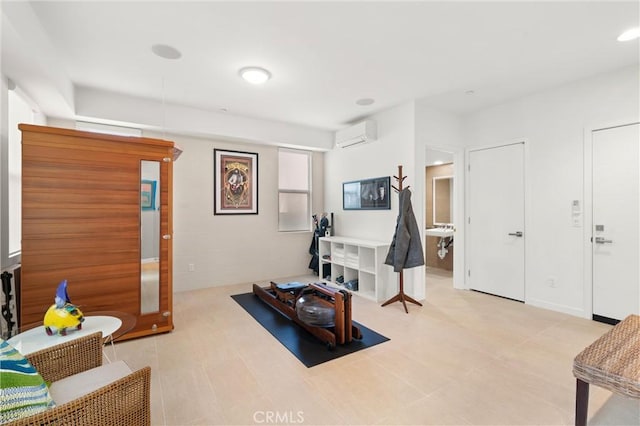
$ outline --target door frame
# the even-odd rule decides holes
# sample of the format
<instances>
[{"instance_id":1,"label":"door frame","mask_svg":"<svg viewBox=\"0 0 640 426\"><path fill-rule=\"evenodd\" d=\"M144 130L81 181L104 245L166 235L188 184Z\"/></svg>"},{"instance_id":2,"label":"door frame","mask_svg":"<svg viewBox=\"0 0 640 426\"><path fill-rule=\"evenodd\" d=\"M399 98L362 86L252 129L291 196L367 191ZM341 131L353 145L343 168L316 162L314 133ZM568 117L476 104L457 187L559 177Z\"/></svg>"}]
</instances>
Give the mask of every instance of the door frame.
<instances>
[{"instance_id":1,"label":"door frame","mask_svg":"<svg viewBox=\"0 0 640 426\"><path fill-rule=\"evenodd\" d=\"M531 252L530 246L531 242L528 232L531 228L531 218L529 213L531 204L530 173L530 155L529 148L530 144L528 138L523 137L497 143L470 147L465 149L465 166L464 170L465 180L465 215L464 220L465 232L468 236L469 228L470 208L470 174L468 173L470 165L470 152L475 151L497 148L522 143L523 147L524 212L523 224L524 242L524 269L523 273L524 287L524 303L528 305L529 296L529 292L527 268L527 253ZM465 259L467 260L464 266L464 278L465 288L470 289L469 274L470 245L465 243Z\"/></svg>"},{"instance_id":2,"label":"door frame","mask_svg":"<svg viewBox=\"0 0 640 426\"><path fill-rule=\"evenodd\" d=\"M466 157L464 148L451 146L442 146L426 144L424 147L425 156L425 160L422 165L422 181L426 181L426 175L425 171L426 163L426 149L449 153L453 155L454 199L453 203L454 215L453 219L455 231L454 238L455 249L453 255L453 287L459 289L467 289L465 275L465 254L466 250L465 235L465 205L466 199L465 195L466 183ZM421 234L422 241L425 241L424 228L424 219L426 216L426 199L423 198L422 209L424 210L423 219L423 223L421 226ZM426 195L426 186L422 191Z\"/></svg>"},{"instance_id":3,"label":"door frame","mask_svg":"<svg viewBox=\"0 0 640 426\"><path fill-rule=\"evenodd\" d=\"M583 194L583 261L584 267L583 272L584 276L583 299L583 318L592 319L593 311L593 249L591 240L593 232L593 153L593 132L601 130L605 130L629 125L640 124L640 120L636 118L630 117L627 119L623 119L597 125L593 125L585 126L583 140L583 154L584 158L583 165L584 179Z\"/></svg>"}]
</instances>

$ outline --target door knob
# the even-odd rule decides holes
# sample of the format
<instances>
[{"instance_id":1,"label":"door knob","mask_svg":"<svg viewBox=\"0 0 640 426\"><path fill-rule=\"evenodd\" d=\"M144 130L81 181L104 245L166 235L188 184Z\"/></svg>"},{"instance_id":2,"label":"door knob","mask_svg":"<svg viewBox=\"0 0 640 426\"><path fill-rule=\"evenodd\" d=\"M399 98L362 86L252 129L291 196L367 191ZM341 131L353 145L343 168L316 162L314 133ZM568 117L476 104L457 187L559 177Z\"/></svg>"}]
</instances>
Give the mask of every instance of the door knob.
<instances>
[{"instance_id":1,"label":"door knob","mask_svg":"<svg viewBox=\"0 0 640 426\"><path fill-rule=\"evenodd\" d=\"M598 244L603 244L612 243L613 241L609 239L606 239L602 237L596 237L595 241L597 245Z\"/></svg>"},{"instance_id":2,"label":"door knob","mask_svg":"<svg viewBox=\"0 0 640 426\"><path fill-rule=\"evenodd\" d=\"M523 236L523 232L519 231L518 231L514 233L509 233L508 235L512 236L521 237Z\"/></svg>"}]
</instances>

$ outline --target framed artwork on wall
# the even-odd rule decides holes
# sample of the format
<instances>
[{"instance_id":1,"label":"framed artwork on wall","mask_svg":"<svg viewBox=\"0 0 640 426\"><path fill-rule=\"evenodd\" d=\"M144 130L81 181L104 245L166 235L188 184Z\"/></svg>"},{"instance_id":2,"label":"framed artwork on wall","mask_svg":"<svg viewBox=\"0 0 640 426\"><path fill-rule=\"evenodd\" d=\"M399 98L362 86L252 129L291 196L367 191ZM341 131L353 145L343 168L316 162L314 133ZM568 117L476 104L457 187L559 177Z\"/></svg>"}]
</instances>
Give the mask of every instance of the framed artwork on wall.
<instances>
[{"instance_id":1,"label":"framed artwork on wall","mask_svg":"<svg viewBox=\"0 0 640 426\"><path fill-rule=\"evenodd\" d=\"M214 215L242 214L258 214L258 153L214 149Z\"/></svg>"},{"instance_id":2,"label":"framed artwork on wall","mask_svg":"<svg viewBox=\"0 0 640 426\"><path fill-rule=\"evenodd\" d=\"M141 210L155 210L155 202L156 184L156 180L141 180L140 199Z\"/></svg>"},{"instance_id":3,"label":"framed artwork on wall","mask_svg":"<svg viewBox=\"0 0 640 426\"><path fill-rule=\"evenodd\" d=\"M379 210L390 209L390 176L355 181L343 182L343 210Z\"/></svg>"}]
</instances>

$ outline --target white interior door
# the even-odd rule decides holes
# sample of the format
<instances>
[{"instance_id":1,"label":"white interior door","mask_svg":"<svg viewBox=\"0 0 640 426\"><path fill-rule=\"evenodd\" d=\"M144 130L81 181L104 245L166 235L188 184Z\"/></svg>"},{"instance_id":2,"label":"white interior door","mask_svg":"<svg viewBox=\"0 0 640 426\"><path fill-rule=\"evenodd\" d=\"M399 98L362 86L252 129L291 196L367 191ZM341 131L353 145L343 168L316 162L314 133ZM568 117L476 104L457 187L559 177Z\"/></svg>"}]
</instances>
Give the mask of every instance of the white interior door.
<instances>
[{"instance_id":1,"label":"white interior door","mask_svg":"<svg viewBox=\"0 0 640 426\"><path fill-rule=\"evenodd\" d=\"M469 288L524 302L524 142L500 147L470 151L468 176L469 204L468 228L469 232L468 282Z\"/></svg>"},{"instance_id":2,"label":"white interior door","mask_svg":"<svg viewBox=\"0 0 640 426\"><path fill-rule=\"evenodd\" d=\"M639 129L640 125L636 124L592 131L592 149L593 167L592 171L593 197L592 263L593 271L593 314L604 317L621 320L631 313L640 314L640 212L639 208L640 188L640 138Z\"/></svg>"}]
</instances>

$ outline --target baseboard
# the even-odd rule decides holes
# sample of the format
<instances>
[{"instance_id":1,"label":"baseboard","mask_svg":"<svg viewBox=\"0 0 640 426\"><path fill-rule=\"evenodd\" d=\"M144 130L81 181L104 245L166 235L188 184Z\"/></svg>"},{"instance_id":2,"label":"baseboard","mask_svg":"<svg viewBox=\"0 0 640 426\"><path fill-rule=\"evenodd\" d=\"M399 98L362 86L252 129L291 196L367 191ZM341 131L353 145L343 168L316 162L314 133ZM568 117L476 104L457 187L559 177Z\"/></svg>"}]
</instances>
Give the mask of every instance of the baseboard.
<instances>
[{"instance_id":1,"label":"baseboard","mask_svg":"<svg viewBox=\"0 0 640 426\"><path fill-rule=\"evenodd\" d=\"M591 318L595 321L600 322L607 324L614 325L619 324L620 320L607 317L599 315L593 314Z\"/></svg>"},{"instance_id":2,"label":"baseboard","mask_svg":"<svg viewBox=\"0 0 640 426\"><path fill-rule=\"evenodd\" d=\"M533 298L525 299L525 304L546 309L571 315L583 318L588 318L588 316L585 316L583 309L573 307L565 305L557 304Z\"/></svg>"},{"instance_id":3,"label":"baseboard","mask_svg":"<svg viewBox=\"0 0 640 426\"><path fill-rule=\"evenodd\" d=\"M470 289L470 290L475 292L484 294L492 296L501 298L503 299L512 301L520 303L524 303L524 301L522 300L514 299L509 297L503 296L488 292L482 291L475 289Z\"/></svg>"}]
</instances>

